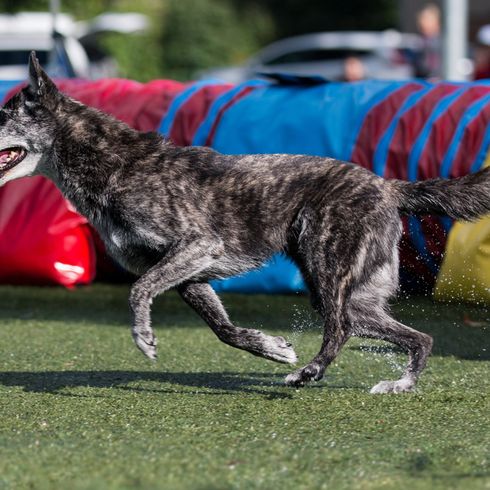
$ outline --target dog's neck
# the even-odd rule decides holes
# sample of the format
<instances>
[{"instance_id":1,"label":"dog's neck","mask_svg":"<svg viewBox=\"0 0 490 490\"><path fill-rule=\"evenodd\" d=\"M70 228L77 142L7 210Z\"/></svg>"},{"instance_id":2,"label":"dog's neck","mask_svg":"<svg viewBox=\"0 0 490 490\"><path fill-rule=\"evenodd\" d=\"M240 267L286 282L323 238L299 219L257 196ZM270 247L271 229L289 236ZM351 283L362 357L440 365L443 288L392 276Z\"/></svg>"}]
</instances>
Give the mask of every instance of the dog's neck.
<instances>
[{"instance_id":1,"label":"dog's neck","mask_svg":"<svg viewBox=\"0 0 490 490\"><path fill-rule=\"evenodd\" d=\"M163 146L169 144L156 134L141 133L131 128L124 123L95 109L87 107L66 97L58 109L59 119L58 129L49 160L43 173L53 181L67 198L74 204L78 211L86 216L89 220L95 220L98 214L107 204L109 197L107 189L113 178L123 166L130 165L137 159L141 159L143 155L153 154L159 150L163 151Z\"/></svg>"}]
</instances>

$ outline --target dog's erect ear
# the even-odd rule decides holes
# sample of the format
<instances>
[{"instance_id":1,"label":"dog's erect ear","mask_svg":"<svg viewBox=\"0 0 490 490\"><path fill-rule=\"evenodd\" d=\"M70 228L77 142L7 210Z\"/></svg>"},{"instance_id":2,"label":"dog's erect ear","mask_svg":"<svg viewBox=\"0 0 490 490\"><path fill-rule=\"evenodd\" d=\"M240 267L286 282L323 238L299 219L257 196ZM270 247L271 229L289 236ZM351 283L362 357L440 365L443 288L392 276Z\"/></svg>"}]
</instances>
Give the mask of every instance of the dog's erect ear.
<instances>
[{"instance_id":1,"label":"dog's erect ear","mask_svg":"<svg viewBox=\"0 0 490 490\"><path fill-rule=\"evenodd\" d=\"M29 82L28 89L31 95L38 97L42 97L57 92L57 89L55 85L42 68L36 56L35 51L31 51L29 58Z\"/></svg>"}]
</instances>

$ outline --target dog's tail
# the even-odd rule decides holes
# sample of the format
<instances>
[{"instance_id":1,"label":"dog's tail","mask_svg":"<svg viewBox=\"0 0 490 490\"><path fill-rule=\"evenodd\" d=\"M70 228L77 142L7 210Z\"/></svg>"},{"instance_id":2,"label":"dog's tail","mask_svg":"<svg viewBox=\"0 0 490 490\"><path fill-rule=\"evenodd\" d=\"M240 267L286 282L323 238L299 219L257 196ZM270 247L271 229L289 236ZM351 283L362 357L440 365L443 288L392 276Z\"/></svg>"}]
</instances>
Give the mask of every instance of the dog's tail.
<instances>
[{"instance_id":1,"label":"dog's tail","mask_svg":"<svg viewBox=\"0 0 490 490\"><path fill-rule=\"evenodd\" d=\"M389 181L396 190L398 198L398 208L401 213L418 215L425 214L446 215L455 219L469 221L474 220L485 214L490 213L490 167L486 167L478 172L459 178L449 180L445 179L435 179L413 182L408 182L397 180Z\"/></svg>"}]
</instances>

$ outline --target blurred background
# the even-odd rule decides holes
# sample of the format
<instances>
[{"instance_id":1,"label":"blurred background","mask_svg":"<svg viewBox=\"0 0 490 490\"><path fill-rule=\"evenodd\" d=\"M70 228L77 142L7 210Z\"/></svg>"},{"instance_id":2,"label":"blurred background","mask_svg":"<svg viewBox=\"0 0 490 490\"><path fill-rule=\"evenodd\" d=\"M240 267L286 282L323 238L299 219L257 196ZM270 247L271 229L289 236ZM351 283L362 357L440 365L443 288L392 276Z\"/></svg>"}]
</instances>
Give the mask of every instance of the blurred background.
<instances>
[{"instance_id":1,"label":"blurred background","mask_svg":"<svg viewBox=\"0 0 490 490\"><path fill-rule=\"evenodd\" d=\"M235 83L254 77L256 73L283 72L307 75L318 74L331 79L351 81L367 78L404 79L412 77L466 79L490 77L490 2L486 0L443 0L429 3L423 0L267 0L88 0L0 0L0 79L24 79L27 52L34 48L52 75L92 78L119 76L141 81L162 78L186 80L212 77Z\"/></svg>"}]
</instances>

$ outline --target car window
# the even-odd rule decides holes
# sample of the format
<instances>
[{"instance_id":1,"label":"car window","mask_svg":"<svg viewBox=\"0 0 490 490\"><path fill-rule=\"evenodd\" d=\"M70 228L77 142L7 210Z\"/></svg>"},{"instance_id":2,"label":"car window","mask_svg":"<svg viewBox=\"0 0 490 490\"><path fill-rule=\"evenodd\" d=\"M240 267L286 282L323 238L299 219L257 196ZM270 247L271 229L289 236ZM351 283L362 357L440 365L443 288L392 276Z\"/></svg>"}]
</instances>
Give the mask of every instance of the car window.
<instances>
[{"instance_id":1,"label":"car window","mask_svg":"<svg viewBox=\"0 0 490 490\"><path fill-rule=\"evenodd\" d=\"M287 53L264 62L265 65L273 65L291 63L315 62L341 60L352 56L359 57L367 56L373 52L369 50L365 50L346 48L342 48L338 49L310 49Z\"/></svg>"},{"instance_id":2,"label":"car window","mask_svg":"<svg viewBox=\"0 0 490 490\"><path fill-rule=\"evenodd\" d=\"M0 66L17 65L25 65L29 57L30 50L0 50ZM37 50L36 54L42 66L48 62L48 51L43 51Z\"/></svg>"}]
</instances>

